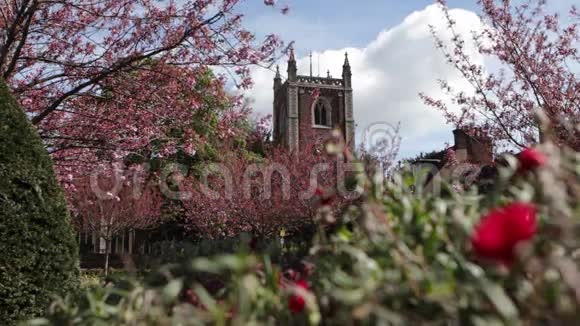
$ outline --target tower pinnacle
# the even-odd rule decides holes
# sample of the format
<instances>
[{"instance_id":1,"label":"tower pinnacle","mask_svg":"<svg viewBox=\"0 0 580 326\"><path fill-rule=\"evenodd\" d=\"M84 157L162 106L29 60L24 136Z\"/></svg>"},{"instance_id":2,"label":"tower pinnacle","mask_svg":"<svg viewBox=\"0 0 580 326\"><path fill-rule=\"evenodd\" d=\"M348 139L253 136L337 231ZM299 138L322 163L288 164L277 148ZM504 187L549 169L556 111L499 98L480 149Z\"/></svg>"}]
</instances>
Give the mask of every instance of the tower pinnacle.
<instances>
[{"instance_id":1,"label":"tower pinnacle","mask_svg":"<svg viewBox=\"0 0 580 326\"><path fill-rule=\"evenodd\" d=\"M294 52L294 47L290 48L290 53L288 63L287 74L288 72L288 80L292 81L296 81L297 77L297 65Z\"/></svg>"},{"instance_id":2,"label":"tower pinnacle","mask_svg":"<svg viewBox=\"0 0 580 326\"><path fill-rule=\"evenodd\" d=\"M280 72L278 64L276 67L276 73L274 79L274 91L276 91L282 86L282 82Z\"/></svg>"},{"instance_id":3,"label":"tower pinnacle","mask_svg":"<svg viewBox=\"0 0 580 326\"><path fill-rule=\"evenodd\" d=\"M343 71L342 75L345 87L350 88L352 84L352 81L351 83L352 76L351 69L348 57L348 53L345 53L345 61L343 67Z\"/></svg>"},{"instance_id":4,"label":"tower pinnacle","mask_svg":"<svg viewBox=\"0 0 580 326\"><path fill-rule=\"evenodd\" d=\"M313 75L312 59L312 53L311 51L309 56L310 62L310 77L314 76Z\"/></svg>"},{"instance_id":5,"label":"tower pinnacle","mask_svg":"<svg viewBox=\"0 0 580 326\"><path fill-rule=\"evenodd\" d=\"M292 61L296 62L294 61L296 61L295 56L294 48L292 46L290 49L289 58L289 62Z\"/></svg>"}]
</instances>

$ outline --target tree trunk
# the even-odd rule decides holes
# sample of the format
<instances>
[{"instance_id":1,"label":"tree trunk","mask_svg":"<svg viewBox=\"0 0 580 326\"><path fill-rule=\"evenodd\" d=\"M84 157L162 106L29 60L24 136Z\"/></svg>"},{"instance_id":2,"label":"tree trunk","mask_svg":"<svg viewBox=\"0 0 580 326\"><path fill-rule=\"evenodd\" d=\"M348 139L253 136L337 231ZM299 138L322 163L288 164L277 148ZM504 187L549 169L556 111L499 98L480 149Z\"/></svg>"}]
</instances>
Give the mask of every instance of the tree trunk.
<instances>
[{"instance_id":1,"label":"tree trunk","mask_svg":"<svg viewBox=\"0 0 580 326\"><path fill-rule=\"evenodd\" d=\"M105 278L108 277L109 271L109 265L110 247L110 242L112 242L108 239L105 239L105 263L104 270Z\"/></svg>"},{"instance_id":2,"label":"tree trunk","mask_svg":"<svg viewBox=\"0 0 580 326\"><path fill-rule=\"evenodd\" d=\"M131 229L129 232L129 242L128 246L129 254L133 254L133 247L134 231Z\"/></svg>"}]
</instances>

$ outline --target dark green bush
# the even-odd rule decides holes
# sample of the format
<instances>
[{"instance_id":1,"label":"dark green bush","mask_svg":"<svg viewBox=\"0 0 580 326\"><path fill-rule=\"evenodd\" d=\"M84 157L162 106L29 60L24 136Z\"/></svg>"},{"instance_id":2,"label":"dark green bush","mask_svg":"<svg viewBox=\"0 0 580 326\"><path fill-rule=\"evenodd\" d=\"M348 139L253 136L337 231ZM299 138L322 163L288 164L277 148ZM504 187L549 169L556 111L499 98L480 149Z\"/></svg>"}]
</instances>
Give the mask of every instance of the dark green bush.
<instances>
[{"instance_id":1,"label":"dark green bush","mask_svg":"<svg viewBox=\"0 0 580 326\"><path fill-rule=\"evenodd\" d=\"M0 320L1 325L10 325L21 319L42 313L54 295L68 293L78 285L78 253L73 230L70 224L65 201L54 175L51 160L36 132L30 124L26 116L12 97L6 85L0 81Z\"/></svg>"}]
</instances>

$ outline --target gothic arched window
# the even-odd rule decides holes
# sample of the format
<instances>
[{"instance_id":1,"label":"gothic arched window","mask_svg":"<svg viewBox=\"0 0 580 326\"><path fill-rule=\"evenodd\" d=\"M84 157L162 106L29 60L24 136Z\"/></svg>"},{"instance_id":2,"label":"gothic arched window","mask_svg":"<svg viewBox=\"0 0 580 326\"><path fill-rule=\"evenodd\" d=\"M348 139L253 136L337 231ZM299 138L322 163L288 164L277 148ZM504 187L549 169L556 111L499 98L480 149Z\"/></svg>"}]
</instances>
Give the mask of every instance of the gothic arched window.
<instances>
[{"instance_id":1,"label":"gothic arched window","mask_svg":"<svg viewBox=\"0 0 580 326\"><path fill-rule=\"evenodd\" d=\"M319 126L323 126L330 127L332 123L331 122L331 108L327 101L320 99L319 99L314 108L314 125Z\"/></svg>"}]
</instances>

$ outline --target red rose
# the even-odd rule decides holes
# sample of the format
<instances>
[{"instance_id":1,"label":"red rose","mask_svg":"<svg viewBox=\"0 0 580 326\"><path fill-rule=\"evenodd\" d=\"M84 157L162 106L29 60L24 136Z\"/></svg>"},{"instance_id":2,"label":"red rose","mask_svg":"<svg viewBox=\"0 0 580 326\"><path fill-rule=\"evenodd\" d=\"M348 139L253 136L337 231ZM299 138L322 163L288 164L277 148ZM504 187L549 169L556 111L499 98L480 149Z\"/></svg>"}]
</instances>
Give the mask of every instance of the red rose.
<instances>
[{"instance_id":1,"label":"red rose","mask_svg":"<svg viewBox=\"0 0 580 326\"><path fill-rule=\"evenodd\" d=\"M523 241L531 239L533 237L537 230L536 208L533 204L520 202L516 202L509 205L504 208L504 214L506 218L507 226L510 235L513 241Z\"/></svg>"},{"instance_id":2,"label":"red rose","mask_svg":"<svg viewBox=\"0 0 580 326\"><path fill-rule=\"evenodd\" d=\"M531 148L526 148L518 155L519 163L519 167L521 171L525 171L532 170L545 165L548 159L543 153L535 149Z\"/></svg>"},{"instance_id":3,"label":"red rose","mask_svg":"<svg viewBox=\"0 0 580 326\"><path fill-rule=\"evenodd\" d=\"M514 255L514 249L518 242L528 240L532 238L536 232L537 225L536 218L536 209L534 205L528 203L516 202L501 208L494 209L484 216L474 230L471 240L475 252L481 257L494 260L509 265L513 261Z\"/></svg>"},{"instance_id":4,"label":"red rose","mask_svg":"<svg viewBox=\"0 0 580 326\"><path fill-rule=\"evenodd\" d=\"M512 260L513 253L510 248L511 241L510 241L504 226L503 216L496 212L492 212L484 217L476 227L471 239L472 244L476 252L479 256L507 263Z\"/></svg>"},{"instance_id":5,"label":"red rose","mask_svg":"<svg viewBox=\"0 0 580 326\"><path fill-rule=\"evenodd\" d=\"M304 298L304 297L299 294L293 294L289 299L288 306L291 311L295 313L299 313L303 311L305 307L306 302ZM293 285L302 289L307 290L309 289L308 286L307 282L304 280L300 280Z\"/></svg>"}]
</instances>

